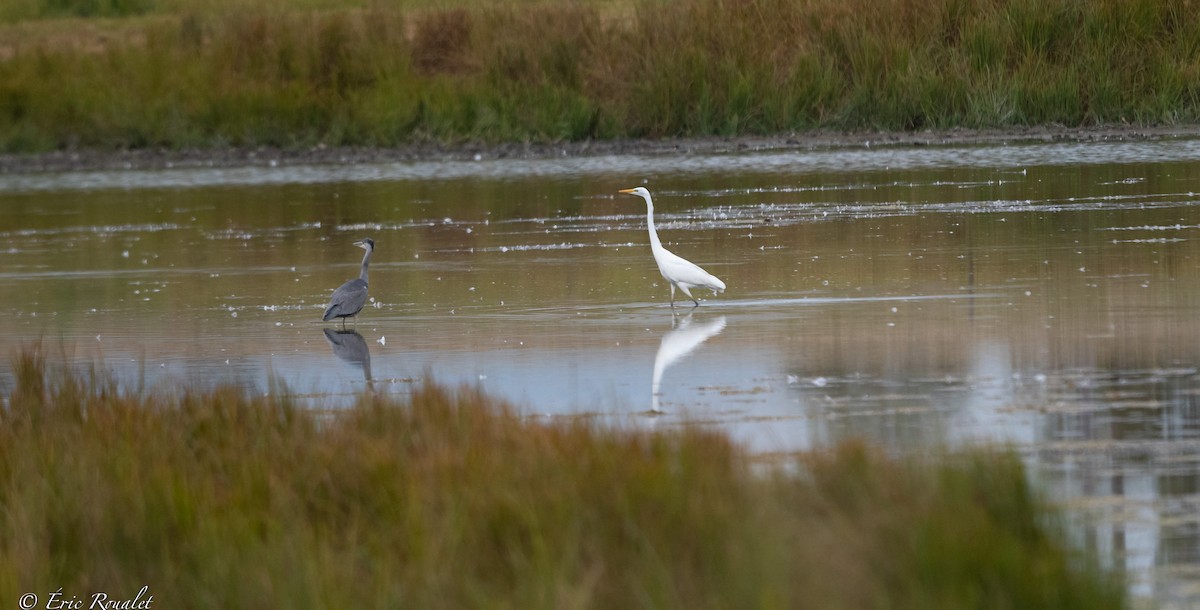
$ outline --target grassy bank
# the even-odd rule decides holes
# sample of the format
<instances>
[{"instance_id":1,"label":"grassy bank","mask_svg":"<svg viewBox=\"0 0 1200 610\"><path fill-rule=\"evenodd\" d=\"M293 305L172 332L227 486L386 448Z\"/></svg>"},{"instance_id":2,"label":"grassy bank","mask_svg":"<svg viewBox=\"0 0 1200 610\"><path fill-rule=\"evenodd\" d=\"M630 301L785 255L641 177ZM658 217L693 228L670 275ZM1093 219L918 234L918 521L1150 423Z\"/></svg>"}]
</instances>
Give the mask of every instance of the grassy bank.
<instances>
[{"instance_id":1,"label":"grassy bank","mask_svg":"<svg viewBox=\"0 0 1200 610\"><path fill-rule=\"evenodd\" d=\"M1028 486L1015 457L975 451L923 464L895 461L853 444L765 472L721 435L689 429L656 434L599 428L584 421L530 421L479 393L421 386L406 405L365 397L354 409L325 419L275 398L251 398L233 389L188 393L173 397L130 397L99 377L65 373L31 350L15 359L15 387L6 388L0 413L0 599L15 600L24 592L127 596L148 585L157 607L670 608L1118 608L1124 606L1121 585L1065 551L1054 523Z\"/></svg>"},{"instance_id":2,"label":"grassy bank","mask_svg":"<svg viewBox=\"0 0 1200 610\"><path fill-rule=\"evenodd\" d=\"M226 0L5 0L0 7L0 107L0 151L41 151L66 147L160 147L361 145L384 146L427 140L539 141L674 136L766 134L820 128L909 130L926 128L1200 122L1200 4L1165 0L685 0L555 1L502 4L451 0L404 6L371 1L334 9L316 0L281 0L264 4Z\"/></svg>"}]
</instances>

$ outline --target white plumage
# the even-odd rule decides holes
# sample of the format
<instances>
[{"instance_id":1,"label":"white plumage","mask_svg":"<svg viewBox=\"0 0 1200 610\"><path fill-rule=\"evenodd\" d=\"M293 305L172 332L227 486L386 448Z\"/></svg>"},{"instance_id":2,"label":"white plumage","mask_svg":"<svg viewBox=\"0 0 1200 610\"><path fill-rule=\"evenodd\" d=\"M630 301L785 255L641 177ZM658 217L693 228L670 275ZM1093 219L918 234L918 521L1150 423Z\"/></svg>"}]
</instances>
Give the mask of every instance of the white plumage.
<instances>
[{"instance_id":1,"label":"white plumage","mask_svg":"<svg viewBox=\"0 0 1200 610\"><path fill-rule=\"evenodd\" d=\"M727 289L724 282L693 263L665 249L660 241L654 224L653 211L653 204L650 193L643 187L624 189L618 192L640 196L645 200L647 207L647 221L652 253L662 276L671 286L671 304L673 308L676 289L680 290L698 306L699 302L690 292L690 288L706 288L712 290L715 295Z\"/></svg>"}]
</instances>

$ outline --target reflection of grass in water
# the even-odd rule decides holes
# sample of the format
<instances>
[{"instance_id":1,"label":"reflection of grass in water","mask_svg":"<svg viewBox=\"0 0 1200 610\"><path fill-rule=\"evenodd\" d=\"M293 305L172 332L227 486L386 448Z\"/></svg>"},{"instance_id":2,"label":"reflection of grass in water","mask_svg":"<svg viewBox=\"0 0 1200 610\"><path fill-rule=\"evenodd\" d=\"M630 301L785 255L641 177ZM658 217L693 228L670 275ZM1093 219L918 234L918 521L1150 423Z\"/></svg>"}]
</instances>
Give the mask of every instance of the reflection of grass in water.
<instances>
[{"instance_id":1,"label":"reflection of grass in water","mask_svg":"<svg viewBox=\"0 0 1200 610\"><path fill-rule=\"evenodd\" d=\"M15 358L16 381L0 414L0 599L15 599L24 591L133 593L148 584L157 604L172 607L526 607L1098 608L1123 606L1121 587L1063 551L1061 539L1027 485L1017 457L974 451L922 464L897 462L854 443L797 460L799 476L780 469L753 472L751 461L722 435L689 429L658 433L601 428L583 421L532 422L479 392L424 386L402 405L365 395L355 408L321 419L276 397L251 397L234 389L183 393L176 397L142 397L120 392L103 378L65 373L34 349Z\"/></svg>"}]
</instances>

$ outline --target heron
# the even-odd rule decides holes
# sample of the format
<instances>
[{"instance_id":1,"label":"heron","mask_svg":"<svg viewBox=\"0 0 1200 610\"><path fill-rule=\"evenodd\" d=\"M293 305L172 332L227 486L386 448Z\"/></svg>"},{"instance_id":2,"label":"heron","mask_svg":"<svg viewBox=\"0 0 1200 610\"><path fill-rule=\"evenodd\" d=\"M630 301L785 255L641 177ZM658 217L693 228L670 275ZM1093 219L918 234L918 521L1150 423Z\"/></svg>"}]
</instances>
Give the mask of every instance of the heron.
<instances>
[{"instance_id":1,"label":"heron","mask_svg":"<svg viewBox=\"0 0 1200 610\"><path fill-rule=\"evenodd\" d=\"M677 287L698 307L700 302L690 292L690 288L709 288L715 296L726 289L725 283L695 264L665 249L658 236L654 223L653 215L654 211L652 199L648 190L643 187L619 190L620 193L640 196L645 200L647 207L647 222L652 254L664 279L669 283L671 290L671 308L675 308L674 300Z\"/></svg>"},{"instance_id":2,"label":"heron","mask_svg":"<svg viewBox=\"0 0 1200 610\"><path fill-rule=\"evenodd\" d=\"M361 264L360 276L355 279L348 280L333 292L330 302L323 315L323 321L328 321L334 318L341 318L343 330L345 326L345 318L355 316L361 311L367 300L368 292L368 265L374 249L374 241L368 237L353 243L366 251Z\"/></svg>"}]
</instances>

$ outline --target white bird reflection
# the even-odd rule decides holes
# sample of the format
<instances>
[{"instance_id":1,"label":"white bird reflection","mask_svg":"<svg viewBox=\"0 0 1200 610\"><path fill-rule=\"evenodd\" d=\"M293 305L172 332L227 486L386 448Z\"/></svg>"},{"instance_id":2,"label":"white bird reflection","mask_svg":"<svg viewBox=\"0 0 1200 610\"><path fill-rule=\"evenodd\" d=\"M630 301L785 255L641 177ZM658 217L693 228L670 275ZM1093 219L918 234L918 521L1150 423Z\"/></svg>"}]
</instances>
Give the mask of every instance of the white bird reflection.
<instances>
[{"instance_id":1,"label":"white bird reflection","mask_svg":"<svg viewBox=\"0 0 1200 610\"><path fill-rule=\"evenodd\" d=\"M368 387L372 385L370 354L367 344L362 336L356 330L336 330L332 328L324 328L323 333L332 350L333 354L342 360L358 366L362 369Z\"/></svg>"},{"instance_id":2,"label":"white bird reflection","mask_svg":"<svg viewBox=\"0 0 1200 610\"><path fill-rule=\"evenodd\" d=\"M726 325L726 320L724 316L702 323L694 323L691 313L681 318L674 318L672 328L663 335L655 360L652 381L652 404L651 408L654 413L662 413L659 402L662 377L665 369L684 357L708 339L722 332Z\"/></svg>"}]
</instances>

